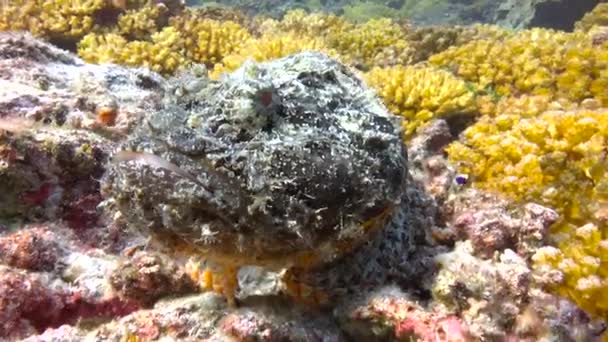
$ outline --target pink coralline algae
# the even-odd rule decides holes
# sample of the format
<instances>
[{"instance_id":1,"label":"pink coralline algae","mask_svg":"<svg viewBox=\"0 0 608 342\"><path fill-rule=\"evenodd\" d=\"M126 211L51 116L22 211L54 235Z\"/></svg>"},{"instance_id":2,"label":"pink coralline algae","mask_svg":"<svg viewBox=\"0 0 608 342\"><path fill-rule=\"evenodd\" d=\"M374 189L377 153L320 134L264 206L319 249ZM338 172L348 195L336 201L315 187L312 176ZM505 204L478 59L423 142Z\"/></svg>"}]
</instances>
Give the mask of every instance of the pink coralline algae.
<instances>
[{"instance_id":1,"label":"pink coralline algae","mask_svg":"<svg viewBox=\"0 0 608 342\"><path fill-rule=\"evenodd\" d=\"M68 302L69 293L65 289L59 290L53 289L44 284L43 280L39 277L0 266L0 336L11 339L12 338L25 337L45 328L59 323Z\"/></svg>"},{"instance_id":2,"label":"pink coralline algae","mask_svg":"<svg viewBox=\"0 0 608 342\"><path fill-rule=\"evenodd\" d=\"M361 330L380 332L381 336L369 336L365 337L373 340L384 339L403 341L412 341L431 342L440 341L453 342L470 341L471 339L466 326L461 319L454 315L445 314L424 308L412 300L408 299L406 295L393 288L387 288L371 294L357 305L344 308L346 315L342 325L349 331L352 338L356 337ZM371 325L375 328L361 328L366 325Z\"/></svg>"},{"instance_id":3,"label":"pink coralline algae","mask_svg":"<svg viewBox=\"0 0 608 342\"><path fill-rule=\"evenodd\" d=\"M51 271L54 267L62 252L59 244L54 233L46 226L34 226L5 236L0 236L0 263L13 267L35 271Z\"/></svg>"},{"instance_id":4,"label":"pink coralline algae","mask_svg":"<svg viewBox=\"0 0 608 342\"><path fill-rule=\"evenodd\" d=\"M122 296L144 304L151 304L164 295L173 294L182 294L194 292L197 286L184 270L163 255L143 252L136 252L132 258L122 263L114 270L110 276L110 282L114 289Z\"/></svg>"},{"instance_id":5,"label":"pink coralline algae","mask_svg":"<svg viewBox=\"0 0 608 342\"><path fill-rule=\"evenodd\" d=\"M98 301L91 298L87 298L77 289L72 288L66 283L54 279L47 274L32 274L22 271L0 266L0 337L11 340L25 337L42 332L47 328L57 327L63 324L73 324L79 319L94 317L100 318L121 316L133 311L139 307L135 304L113 297L106 298Z\"/></svg>"},{"instance_id":6,"label":"pink coralline algae","mask_svg":"<svg viewBox=\"0 0 608 342\"><path fill-rule=\"evenodd\" d=\"M486 193L475 189L468 189L459 195L454 197L447 204L453 212L453 226L459 239L464 240L470 240L476 254L487 258L492 257L493 253L509 248L514 250L519 254L528 258L540 247L544 245L551 225L557 221L558 215L556 211L534 203L528 203L524 205L515 207L506 201L495 195Z\"/></svg>"}]
</instances>

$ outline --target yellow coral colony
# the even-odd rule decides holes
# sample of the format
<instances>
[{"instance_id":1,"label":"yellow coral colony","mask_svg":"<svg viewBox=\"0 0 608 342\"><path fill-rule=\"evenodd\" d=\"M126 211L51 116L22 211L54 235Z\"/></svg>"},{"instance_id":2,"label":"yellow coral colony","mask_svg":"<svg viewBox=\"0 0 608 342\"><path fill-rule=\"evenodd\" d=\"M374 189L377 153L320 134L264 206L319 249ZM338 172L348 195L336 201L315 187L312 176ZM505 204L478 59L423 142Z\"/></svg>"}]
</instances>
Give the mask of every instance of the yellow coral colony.
<instances>
[{"instance_id":1,"label":"yellow coral colony","mask_svg":"<svg viewBox=\"0 0 608 342\"><path fill-rule=\"evenodd\" d=\"M101 34L92 33L84 37L79 44L79 55L88 62L99 63L106 63L111 62L135 66L145 66L151 69L164 74L173 74L178 68L182 68L194 63L203 63L211 67L220 61L244 42L250 38L248 31L237 23L230 21L222 22L210 19L201 19L194 13L189 13L171 18L170 25L154 33L155 24L152 14L138 17L141 12L128 12L119 17L119 27L121 31L126 30L122 35L117 33ZM132 27L138 27L134 32L140 37L150 36L146 39L129 41L127 37L134 35L125 33ZM142 19L136 22L134 18Z\"/></svg>"},{"instance_id":2,"label":"yellow coral colony","mask_svg":"<svg viewBox=\"0 0 608 342\"><path fill-rule=\"evenodd\" d=\"M260 37L250 39L242 44L242 46L224 57L221 63L217 63L211 75L215 79L225 72L233 71L243 64L248 58L260 62L282 57L302 51L320 51L336 58L340 58L337 52L327 43L327 37L347 29L353 26L337 16L322 14L306 14L302 9L287 13L281 21L270 19L260 22Z\"/></svg>"},{"instance_id":3,"label":"yellow coral colony","mask_svg":"<svg viewBox=\"0 0 608 342\"><path fill-rule=\"evenodd\" d=\"M203 12L187 11L184 15L174 17L170 19L170 25L175 28L181 37L183 45L183 52L186 58L197 63L203 63L210 67L222 61L225 56L230 54L251 38L249 32L239 24L233 21L220 21L202 17Z\"/></svg>"},{"instance_id":4,"label":"yellow coral colony","mask_svg":"<svg viewBox=\"0 0 608 342\"><path fill-rule=\"evenodd\" d=\"M588 32L595 26L608 26L608 3L599 3L592 11L588 13L579 21L575 25L576 30Z\"/></svg>"},{"instance_id":5,"label":"yellow coral colony","mask_svg":"<svg viewBox=\"0 0 608 342\"><path fill-rule=\"evenodd\" d=\"M601 108L608 106L608 44L595 45L585 32L567 33L533 28L501 37L498 45L496 39L483 39L456 46L430 57L430 63L450 70L467 81L473 82L480 93L498 96L477 96L477 103L480 113L486 115L464 132L459 140L447 148L449 159L463 172L470 174L477 186L505 194L516 200L539 202L559 210L563 219L554 226L553 238L559 249L544 248L535 257L535 267L539 270L551 270L563 276L563 281L552 285L555 291L570 298L587 311L604 317L608 313L608 278L603 270L606 242L602 242L608 235L608 186L607 161L608 109ZM586 237L598 235L599 239Z\"/></svg>"},{"instance_id":6,"label":"yellow coral colony","mask_svg":"<svg viewBox=\"0 0 608 342\"><path fill-rule=\"evenodd\" d=\"M59 38L64 40L73 39L77 40L93 30L95 25L94 20L94 15L100 10L106 6L106 0L88 0L72 1L64 0L46 1L24 0L16 0L14 1L9 1L6 5L0 6L0 31L11 30L26 30L36 35L51 38Z\"/></svg>"},{"instance_id":7,"label":"yellow coral colony","mask_svg":"<svg viewBox=\"0 0 608 342\"><path fill-rule=\"evenodd\" d=\"M596 215L608 201L608 161L606 157L608 132L608 109L551 110L529 117L507 112L494 117L486 116L465 131L461 140L450 145L447 150L450 159L459 169L472 175L478 186L506 194L517 200L541 202L559 210L562 215L562 221L554 227L561 260L543 257L542 251L536 258L541 268L547 262L558 271L564 273L566 279L555 288L558 292L568 296L588 311L599 314L606 314L608 306L608 283L604 273L585 264L602 252L597 240L589 240L591 245L579 246L578 227L585 226L591 222L600 235L606 237L608 232L605 220ZM599 298L590 298L588 291L579 286L579 281L590 276L599 277L602 290L596 293ZM560 262L567 259L571 268L564 269Z\"/></svg>"},{"instance_id":8,"label":"yellow coral colony","mask_svg":"<svg viewBox=\"0 0 608 342\"><path fill-rule=\"evenodd\" d=\"M391 111L404 117L404 127L406 138L410 137L423 125L434 118L445 117L457 114L475 114L475 109L474 93L465 83L448 72L431 67L397 66L388 68L376 68L367 73L365 77L369 85L376 89L386 105Z\"/></svg>"},{"instance_id":9,"label":"yellow coral colony","mask_svg":"<svg viewBox=\"0 0 608 342\"><path fill-rule=\"evenodd\" d=\"M372 67L377 55L381 53L386 49L398 50L392 53L397 55L401 55L410 49L406 39L405 32L402 28L391 20L383 18L384 19L373 19L362 24L356 25L348 30L339 31L327 37L328 45L339 53L342 57L344 61L362 70L367 70Z\"/></svg>"},{"instance_id":10,"label":"yellow coral colony","mask_svg":"<svg viewBox=\"0 0 608 342\"><path fill-rule=\"evenodd\" d=\"M304 51L320 51L335 56L335 53L327 47L322 39L299 37L294 32L276 36L263 36L257 39L253 39L245 43L242 48L232 54L226 56L221 63L216 65L211 75L212 78L218 78L222 73L235 70L244 63L248 58L260 62L283 57L296 53Z\"/></svg>"},{"instance_id":11,"label":"yellow coral colony","mask_svg":"<svg viewBox=\"0 0 608 342\"><path fill-rule=\"evenodd\" d=\"M430 62L438 66L448 68L466 80L477 83L481 89L493 89L501 96L516 96L522 94L542 95L554 98L563 98L577 102L594 96L602 101L604 105L608 105L604 89L607 84L608 48L604 46L593 46L591 39L585 33L567 33L541 29L531 29L522 31L504 39L498 44L493 40L477 40L464 45L450 48L443 52L430 57Z\"/></svg>"},{"instance_id":12,"label":"yellow coral colony","mask_svg":"<svg viewBox=\"0 0 608 342\"><path fill-rule=\"evenodd\" d=\"M119 16L117 24L119 33L124 36L134 39L146 39L159 30L161 17L166 10L166 8L162 6L144 6L143 8L130 10Z\"/></svg>"}]
</instances>

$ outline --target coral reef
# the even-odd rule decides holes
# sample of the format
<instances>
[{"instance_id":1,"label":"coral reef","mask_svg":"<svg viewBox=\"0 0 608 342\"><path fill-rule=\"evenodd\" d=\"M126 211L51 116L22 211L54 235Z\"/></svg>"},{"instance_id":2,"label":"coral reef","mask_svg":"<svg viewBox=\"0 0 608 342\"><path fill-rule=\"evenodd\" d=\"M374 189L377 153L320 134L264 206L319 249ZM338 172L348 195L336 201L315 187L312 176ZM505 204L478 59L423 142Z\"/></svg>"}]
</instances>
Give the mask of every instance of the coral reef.
<instances>
[{"instance_id":1,"label":"coral reef","mask_svg":"<svg viewBox=\"0 0 608 342\"><path fill-rule=\"evenodd\" d=\"M340 31L348 29L353 25L342 17L330 14L320 13L311 13L309 14L302 10L294 10L287 13L281 20L267 19L260 23L260 30L267 34L278 34L288 32L297 33L307 37L311 37L328 36Z\"/></svg>"},{"instance_id":2,"label":"coral reef","mask_svg":"<svg viewBox=\"0 0 608 342\"><path fill-rule=\"evenodd\" d=\"M576 340L599 341L604 328L602 321L593 321L581 310L570 303L539 290L532 280L532 271L521 257L508 249L501 253L493 260L485 260L474 257L472 245L468 241L457 244L454 251L446 254L439 255L438 260L442 266L433 284L433 296L437 311L458 315L468 329L469 334L476 340L484 340L488 339L532 341L543 340L557 340L572 341ZM489 288L492 295L486 295Z\"/></svg>"},{"instance_id":3,"label":"coral reef","mask_svg":"<svg viewBox=\"0 0 608 342\"><path fill-rule=\"evenodd\" d=\"M34 34L48 39L64 47L74 48L76 43L86 35L92 32L101 32L114 25L118 25L121 30L134 29L130 33L137 35L149 32L155 26L162 21L162 16L176 14L183 8L181 1L152 1L149 6L147 1L119 1L87 0L67 1L61 0L45 1L25 0L7 1L7 4L0 7L0 31L14 30L12 31L26 30Z\"/></svg>"},{"instance_id":4,"label":"coral reef","mask_svg":"<svg viewBox=\"0 0 608 342\"><path fill-rule=\"evenodd\" d=\"M460 115L475 114L474 92L470 90L466 83L448 72L430 67L410 67L396 66L389 68L375 68L366 75L366 79L371 86L375 88L386 105L393 113L401 115L405 118L403 124L406 137L410 137L422 126L433 119Z\"/></svg>"},{"instance_id":5,"label":"coral reef","mask_svg":"<svg viewBox=\"0 0 608 342\"><path fill-rule=\"evenodd\" d=\"M236 22L230 21L219 21L205 18L206 12L188 11L183 16L175 17L170 20L171 25L180 36L185 51L184 55L188 59L198 63L203 63L210 67L222 61L223 57L233 52L242 44L250 38L250 36L246 29Z\"/></svg>"},{"instance_id":6,"label":"coral reef","mask_svg":"<svg viewBox=\"0 0 608 342\"><path fill-rule=\"evenodd\" d=\"M174 74L179 68L183 69L194 63L200 63L212 66L222 61L224 57L232 52L249 38L249 32L237 23L232 21L221 22L216 20L205 18L207 12L195 11L186 11L181 15L170 18L169 25L159 30L155 28L159 25L148 16L153 15L143 10L133 14L127 13L119 18L119 25L121 34L112 33L102 34L92 33L84 37L79 43L78 50L80 56L88 62L97 63L118 63L133 66L145 66L162 74ZM131 39L149 35L148 39Z\"/></svg>"},{"instance_id":7,"label":"coral reef","mask_svg":"<svg viewBox=\"0 0 608 342\"><path fill-rule=\"evenodd\" d=\"M134 40L139 39L145 39L149 37L154 33L158 31L162 24L163 18L167 9L162 6L146 6L141 8L129 10L118 17L117 25L119 33Z\"/></svg>"},{"instance_id":8,"label":"coral reef","mask_svg":"<svg viewBox=\"0 0 608 342\"><path fill-rule=\"evenodd\" d=\"M106 2L101 0L65 1L55 1L41 2L26 0L20 1L12 1L0 8L0 30L27 30L37 35L48 37L56 37L62 39L78 39L94 29L95 23L94 16L106 6Z\"/></svg>"},{"instance_id":9,"label":"coral reef","mask_svg":"<svg viewBox=\"0 0 608 342\"><path fill-rule=\"evenodd\" d=\"M490 40L480 40L449 49L430 58L431 63L448 68L468 81L475 82L480 89L492 89L499 95L514 95L527 94L551 96L577 102L593 96L605 104L606 98L605 92L608 49L602 46L594 47L591 39L582 33L566 33L537 29L520 32L504 39L499 45Z\"/></svg>"},{"instance_id":10,"label":"coral reef","mask_svg":"<svg viewBox=\"0 0 608 342\"><path fill-rule=\"evenodd\" d=\"M328 37L328 44L337 51L344 60L360 69L366 70L370 69L377 54L387 48L396 49L400 52L409 48L403 31L401 27L390 19L383 18L381 19L373 19L362 24L355 26L348 30L342 30Z\"/></svg>"},{"instance_id":11,"label":"coral reef","mask_svg":"<svg viewBox=\"0 0 608 342\"><path fill-rule=\"evenodd\" d=\"M595 26L608 26L608 4L604 3L599 3L593 10L588 13L575 24L575 29L585 31L589 31Z\"/></svg>"},{"instance_id":12,"label":"coral reef","mask_svg":"<svg viewBox=\"0 0 608 342\"><path fill-rule=\"evenodd\" d=\"M594 208L590 198L603 199L602 195L604 168L603 152L605 148L604 139L605 109L590 110L581 109L570 111L548 111L530 119L510 114L504 114L491 118L485 116L463 133L463 141L454 143L447 150L451 160L464 172L470 174L479 186L490 189L494 189L518 199L540 201L560 210L567 218L577 220L593 217Z\"/></svg>"},{"instance_id":13,"label":"coral reef","mask_svg":"<svg viewBox=\"0 0 608 342\"><path fill-rule=\"evenodd\" d=\"M491 25L421 28L393 17L355 23L336 15L291 11L283 19L251 18L220 6L184 10L179 1L137 1L12 2L0 10L0 30L25 29L59 46L76 49L85 60L106 65L91 65L28 34L0 33L0 326L0 339L42 341L179 339L183 340L387 340L601 340L605 325L589 317L606 317L604 254L607 223L605 171L608 50L606 29L600 25L602 6L581 21L574 33L538 29L511 31ZM360 1L361 8L391 8L397 18L403 13L435 13L450 22L466 7L471 19L490 16L496 9L483 0L464 3ZM245 5L280 12L294 3L267 1ZM304 7L344 6L311 1ZM146 68L128 69L107 62ZM536 13L552 10L535 5Z\"/></svg>"},{"instance_id":14,"label":"coral reef","mask_svg":"<svg viewBox=\"0 0 608 342\"><path fill-rule=\"evenodd\" d=\"M493 118L485 117L464 132L462 142L455 142L447 150L452 161L475 179L475 184L483 188L496 190L519 200L539 202L557 209L563 217L553 229L557 234L554 238L567 257L576 256L573 263L594 259L599 250L593 241L589 247L572 249L572 243L578 227L590 222L595 222L604 228L602 209L605 202L605 136L605 109L579 109L570 111L558 110L549 110L531 118L515 114L502 114ZM567 293L575 302L591 312L604 312L598 299L589 300L587 294L578 288L577 281L592 275L602 279L602 274L587 268L584 273L573 269L568 282L562 284L561 293ZM560 259L550 259L538 257L539 262L557 266Z\"/></svg>"},{"instance_id":15,"label":"coral reef","mask_svg":"<svg viewBox=\"0 0 608 342\"><path fill-rule=\"evenodd\" d=\"M58 242L53 239L53 234L44 227L31 227L33 228L19 230L16 233L4 236L0 236L0 257L2 264L16 268L37 271L52 271L62 255L61 246Z\"/></svg>"},{"instance_id":16,"label":"coral reef","mask_svg":"<svg viewBox=\"0 0 608 342\"><path fill-rule=\"evenodd\" d=\"M80 55L88 62L99 63L119 63L132 66L144 66L159 73L172 73L181 68L188 66L188 60L179 52L182 50L180 36L178 32L172 27L166 27L162 31L152 34L150 42L146 41L133 41L129 42L120 35L110 33L106 35L91 34L86 36L80 41L78 50Z\"/></svg>"},{"instance_id":17,"label":"coral reef","mask_svg":"<svg viewBox=\"0 0 608 342\"><path fill-rule=\"evenodd\" d=\"M445 204L446 211L444 215L450 214L451 226L454 230L457 239L470 241L473 254L486 258L491 258L495 252L501 252L508 248L516 251L518 255L529 259L536 251L540 247L546 244L550 226L558 220L558 215L555 211L533 203L528 203L521 207L509 208L509 203L495 195L483 193L475 189L467 189L458 196L450 198Z\"/></svg>"},{"instance_id":18,"label":"coral reef","mask_svg":"<svg viewBox=\"0 0 608 342\"><path fill-rule=\"evenodd\" d=\"M153 255L143 252L137 252L128 260L120 264L112 273L109 278L110 283L120 296L139 302L145 305L153 303L160 298L169 294L174 295L180 295L194 292L196 285L192 279L186 273L170 260L168 260L162 255Z\"/></svg>"},{"instance_id":19,"label":"coral reef","mask_svg":"<svg viewBox=\"0 0 608 342\"><path fill-rule=\"evenodd\" d=\"M608 289L606 282L606 275L601 266L604 261L606 252L606 240L602 237L604 227L599 227L592 223L589 223L578 227L569 224L567 229L556 237L559 247L543 247L534 256L536 269L543 284L557 293L570 298L583 309L598 316L604 316L608 309L608 304L605 299L605 294Z\"/></svg>"},{"instance_id":20,"label":"coral reef","mask_svg":"<svg viewBox=\"0 0 608 342\"><path fill-rule=\"evenodd\" d=\"M405 341L409 340L426 341L465 341L470 340L467 328L459 318L453 315L443 315L438 312L433 312L424 308L407 297L407 295L396 288L389 287L365 294L348 304L338 308L337 316L340 317L340 324L351 338L371 341L392 340Z\"/></svg>"},{"instance_id":21,"label":"coral reef","mask_svg":"<svg viewBox=\"0 0 608 342\"><path fill-rule=\"evenodd\" d=\"M314 51L323 52L334 56L337 54L330 49L322 39L316 38L304 38L295 33L289 33L275 36L263 36L258 39L251 40L244 44L236 53L225 56L221 63L216 65L210 75L211 78L218 79L222 74L235 70L241 66L248 60L262 62L284 57L305 51Z\"/></svg>"},{"instance_id":22,"label":"coral reef","mask_svg":"<svg viewBox=\"0 0 608 342\"><path fill-rule=\"evenodd\" d=\"M64 52L34 40L29 35L1 34L0 39L0 83L4 90L0 92L0 112L4 125L0 137L2 163L0 167L0 174L2 193L0 197L0 222L6 223L23 216L41 219L64 219L74 227L89 227L94 225L98 215L94 207L101 201L98 191L98 185L93 180L100 177L113 145L110 137L123 134L154 100L160 93L163 80L147 71L129 71L122 69L88 65ZM116 108L117 113L112 128L98 123L96 110L107 107ZM101 134L88 131L71 132L72 128L88 128ZM37 135L29 134L32 129L36 129ZM148 104L139 101L144 98L148 99Z\"/></svg>"}]
</instances>

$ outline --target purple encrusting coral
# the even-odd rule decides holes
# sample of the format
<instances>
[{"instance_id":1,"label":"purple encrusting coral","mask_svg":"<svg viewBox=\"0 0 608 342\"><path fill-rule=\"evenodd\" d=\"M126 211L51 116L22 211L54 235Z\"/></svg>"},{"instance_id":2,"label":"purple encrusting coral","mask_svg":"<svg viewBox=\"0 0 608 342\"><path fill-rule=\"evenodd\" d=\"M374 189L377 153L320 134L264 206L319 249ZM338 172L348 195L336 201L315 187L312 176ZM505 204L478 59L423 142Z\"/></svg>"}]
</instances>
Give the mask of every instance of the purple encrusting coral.
<instances>
[{"instance_id":1,"label":"purple encrusting coral","mask_svg":"<svg viewBox=\"0 0 608 342\"><path fill-rule=\"evenodd\" d=\"M212 292L201 293L183 259L166 248L158 248L118 213L111 217L98 207L102 199L97 178L105 172L116 147L147 114L169 104L162 97L168 96L172 105L192 102L210 80L188 74L170 84L154 73L111 66L92 66L27 35L0 34L0 86L0 135L0 340L51 341L149 341L162 339L192 341L347 341L351 340L444 341L474 341L493 340L516 341L600 341L604 327L601 321L594 321L573 304L548 293L537 285L529 264L530 256L545 243L549 226L559 218L553 210L533 203L517 204L460 183L457 174L442 154L442 150L453 138L447 121L431 121L408 145L408 183L393 219L346 257L300 277L318 288L334 292L324 309L295 303L276 285L284 271L252 272L240 276L239 308L228 305L224 297ZM110 105L118 111L114 127L106 127L95 119L96 108ZM32 86L32 78L44 79L44 87ZM193 86L184 94L183 82ZM352 281L348 288L335 288Z\"/></svg>"}]
</instances>

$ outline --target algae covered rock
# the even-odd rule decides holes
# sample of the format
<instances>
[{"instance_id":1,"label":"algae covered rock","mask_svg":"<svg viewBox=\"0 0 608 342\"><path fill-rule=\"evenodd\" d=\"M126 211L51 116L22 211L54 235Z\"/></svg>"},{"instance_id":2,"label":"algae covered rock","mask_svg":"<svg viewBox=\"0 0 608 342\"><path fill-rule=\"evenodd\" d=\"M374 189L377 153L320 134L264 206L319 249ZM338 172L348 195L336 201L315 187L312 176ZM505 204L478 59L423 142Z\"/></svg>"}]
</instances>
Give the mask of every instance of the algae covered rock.
<instances>
[{"instance_id":1,"label":"algae covered rock","mask_svg":"<svg viewBox=\"0 0 608 342\"><path fill-rule=\"evenodd\" d=\"M510 0L499 3L500 5L496 11L494 21L502 26L514 28L537 27L542 27L566 30L572 30L576 21L580 19L585 13L590 11L598 4L599 0Z\"/></svg>"},{"instance_id":2,"label":"algae covered rock","mask_svg":"<svg viewBox=\"0 0 608 342\"><path fill-rule=\"evenodd\" d=\"M385 219L400 203L406 180L406 154L401 136L399 119L389 113L385 108L350 70L323 54L308 52L262 64L247 64L219 82L211 83L186 97L168 98L166 108L153 114L120 149L102 181L102 191L108 199L107 206L116 209L133 227L140 227L145 234L186 243L220 264L237 266L249 264L278 269L292 266L306 268L333 261L369 239L370 235L383 226Z\"/></svg>"}]
</instances>

